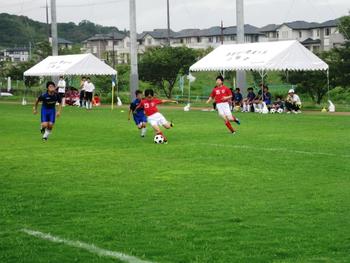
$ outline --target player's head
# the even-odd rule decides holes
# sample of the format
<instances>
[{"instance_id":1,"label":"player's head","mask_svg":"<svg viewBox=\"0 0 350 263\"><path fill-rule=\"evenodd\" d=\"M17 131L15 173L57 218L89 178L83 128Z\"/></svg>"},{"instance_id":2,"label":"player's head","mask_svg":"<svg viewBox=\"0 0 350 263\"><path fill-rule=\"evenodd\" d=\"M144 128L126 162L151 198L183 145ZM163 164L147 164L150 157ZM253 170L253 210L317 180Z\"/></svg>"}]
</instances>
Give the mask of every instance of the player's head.
<instances>
[{"instance_id":1,"label":"player's head","mask_svg":"<svg viewBox=\"0 0 350 263\"><path fill-rule=\"evenodd\" d=\"M135 93L136 98L141 99L142 97L142 91L138 90L136 90Z\"/></svg>"},{"instance_id":2,"label":"player's head","mask_svg":"<svg viewBox=\"0 0 350 263\"><path fill-rule=\"evenodd\" d=\"M263 91L266 92L269 90L268 86L264 85L263 87Z\"/></svg>"},{"instance_id":3,"label":"player's head","mask_svg":"<svg viewBox=\"0 0 350 263\"><path fill-rule=\"evenodd\" d=\"M145 92L145 97L148 98L152 98L154 95L154 91L151 89L146 89Z\"/></svg>"},{"instance_id":4,"label":"player's head","mask_svg":"<svg viewBox=\"0 0 350 263\"><path fill-rule=\"evenodd\" d=\"M216 84L218 85L222 85L224 81L224 78L220 75L216 77Z\"/></svg>"},{"instance_id":5,"label":"player's head","mask_svg":"<svg viewBox=\"0 0 350 263\"><path fill-rule=\"evenodd\" d=\"M251 87L250 87L246 90L249 92L253 92L253 88Z\"/></svg>"},{"instance_id":6,"label":"player's head","mask_svg":"<svg viewBox=\"0 0 350 263\"><path fill-rule=\"evenodd\" d=\"M50 92L54 92L56 88L56 86L54 82L50 81L49 80L46 84L47 91Z\"/></svg>"},{"instance_id":7,"label":"player's head","mask_svg":"<svg viewBox=\"0 0 350 263\"><path fill-rule=\"evenodd\" d=\"M87 77L86 79L89 83L90 81L90 77Z\"/></svg>"},{"instance_id":8,"label":"player's head","mask_svg":"<svg viewBox=\"0 0 350 263\"><path fill-rule=\"evenodd\" d=\"M63 80L64 77L62 75L58 77L60 78L59 79Z\"/></svg>"},{"instance_id":9,"label":"player's head","mask_svg":"<svg viewBox=\"0 0 350 263\"><path fill-rule=\"evenodd\" d=\"M240 92L240 88L236 88L236 92Z\"/></svg>"},{"instance_id":10,"label":"player's head","mask_svg":"<svg viewBox=\"0 0 350 263\"><path fill-rule=\"evenodd\" d=\"M82 76L81 80L84 81L86 80L86 77L84 76Z\"/></svg>"}]
</instances>

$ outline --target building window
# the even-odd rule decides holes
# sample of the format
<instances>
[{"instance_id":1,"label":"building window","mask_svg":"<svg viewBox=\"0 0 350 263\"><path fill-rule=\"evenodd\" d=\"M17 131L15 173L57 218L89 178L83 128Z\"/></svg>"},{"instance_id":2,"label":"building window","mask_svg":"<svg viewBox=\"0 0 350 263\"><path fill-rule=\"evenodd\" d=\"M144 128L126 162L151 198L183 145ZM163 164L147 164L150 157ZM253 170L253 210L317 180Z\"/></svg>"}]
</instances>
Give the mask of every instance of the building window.
<instances>
[{"instance_id":1,"label":"building window","mask_svg":"<svg viewBox=\"0 0 350 263\"><path fill-rule=\"evenodd\" d=\"M231 35L230 38L231 41L236 41L236 36L235 35Z\"/></svg>"},{"instance_id":2,"label":"building window","mask_svg":"<svg viewBox=\"0 0 350 263\"><path fill-rule=\"evenodd\" d=\"M302 31L299 31L299 38L302 38Z\"/></svg>"},{"instance_id":3,"label":"building window","mask_svg":"<svg viewBox=\"0 0 350 263\"><path fill-rule=\"evenodd\" d=\"M152 39L147 39L147 43L148 45L152 45Z\"/></svg>"},{"instance_id":4,"label":"building window","mask_svg":"<svg viewBox=\"0 0 350 263\"><path fill-rule=\"evenodd\" d=\"M189 37L187 38L186 39L186 43L191 43L191 38Z\"/></svg>"},{"instance_id":5,"label":"building window","mask_svg":"<svg viewBox=\"0 0 350 263\"><path fill-rule=\"evenodd\" d=\"M330 28L326 28L325 31L325 35L328 36L330 35Z\"/></svg>"},{"instance_id":6,"label":"building window","mask_svg":"<svg viewBox=\"0 0 350 263\"><path fill-rule=\"evenodd\" d=\"M213 38L211 37L209 37L208 41L209 39L209 43L212 43L213 42Z\"/></svg>"},{"instance_id":7,"label":"building window","mask_svg":"<svg viewBox=\"0 0 350 263\"><path fill-rule=\"evenodd\" d=\"M201 37L197 37L197 42L200 43L201 43Z\"/></svg>"},{"instance_id":8,"label":"building window","mask_svg":"<svg viewBox=\"0 0 350 263\"><path fill-rule=\"evenodd\" d=\"M316 33L317 37L321 36L320 35L320 30L318 29L317 28Z\"/></svg>"},{"instance_id":9,"label":"building window","mask_svg":"<svg viewBox=\"0 0 350 263\"><path fill-rule=\"evenodd\" d=\"M220 36L216 36L216 41L217 43L221 42L221 37Z\"/></svg>"}]
</instances>

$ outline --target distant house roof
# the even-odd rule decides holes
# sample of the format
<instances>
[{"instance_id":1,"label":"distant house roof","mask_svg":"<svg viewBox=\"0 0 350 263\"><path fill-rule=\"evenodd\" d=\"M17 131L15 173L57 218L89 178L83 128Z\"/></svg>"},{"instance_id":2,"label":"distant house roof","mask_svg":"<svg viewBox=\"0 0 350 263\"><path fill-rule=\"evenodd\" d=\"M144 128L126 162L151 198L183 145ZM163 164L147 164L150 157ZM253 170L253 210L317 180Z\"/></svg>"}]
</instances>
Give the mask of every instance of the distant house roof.
<instances>
[{"instance_id":1,"label":"distant house roof","mask_svg":"<svg viewBox=\"0 0 350 263\"><path fill-rule=\"evenodd\" d=\"M329 20L320 24L319 27L337 27L339 23L338 19L333 19L335 20Z\"/></svg>"},{"instance_id":2,"label":"distant house roof","mask_svg":"<svg viewBox=\"0 0 350 263\"><path fill-rule=\"evenodd\" d=\"M10 48L3 50L6 52L21 52L25 51L29 52L29 49L26 47L13 47L15 48Z\"/></svg>"},{"instance_id":3,"label":"distant house roof","mask_svg":"<svg viewBox=\"0 0 350 263\"><path fill-rule=\"evenodd\" d=\"M237 33L237 27L235 26L224 27L222 33L221 30L222 30L220 26L216 26L206 29L185 29L178 32L175 37L177 38L192 37L204 37L221 36L221 34L226 35L236 35ZM257 34L258 35L262 33L260 31L259 33L259 28L253 26L248 24L247 24L245 25L244 26L244 31L245 35L253 35Z\"/></svg>"},{"instance_id":4,"label":"distant house roof","mask_svg":"<svg viewBox=\"0 0 350 263\"><path fill-rule=\"evenodd\" d=\"M152 31L145 31L140 34L138 34L138 40L140 40L144 38L147 34L151 36L155 39L164 39L168 37L168 30L166 29L155 29ZM173 38L175 37L176 33L174 31L170 30L170 37Z\"/></svg>"},{"instance_id":5,"label":"distant house roof","mask_svg":"<svg viewBox=\"0 0 350 263\"><path fill-rule=\"evenodd\" d=\"M304 44L302 45L315 44L320 44L321 42L321 40L319 39L314 39L316 40L309 38L308 38L300 43Z\"/></svg>"},{"instance_id":6,"label":"distant house roof","mask_svg":"<svg viewBox=\"0 0 350 263\"><path fill-rule=\"evenodd\" d=\"M281 25L274 24L270 24L268 25L267 25L263 27L261 27L259 31L262 32L272 32L276 31L276 29Z\"/></svg>"},{"instance_id":7,"label":"distant house roof","mask_svg":"<svg viewBox=\"0 0 350 263\"><path fill-rule=\"evenodd\" d=\"M114 33L104 34L96 34L93 36L85 40L84 42L91 41L109 40L113 40L111 39L118 40L123 40L127 35L127 34L119 32L112 32Z\"/></svg>"},{"instance_id":8,"label":"distant house roof","mask_svg":"<svg viewBox=\"0 0 350 263\"><path fill-rule=\"evenodd\" d=\"M70 41L63 38L58 38L58 44L68 44L69 45L74 43Z\"/></svg>"},{"instance_id":9,"label":"distant house roof","mask_svg":"<svg viewBox=\"0 0 350 263\"><path fill-rule=\"evenodd\" d=\"M285 25L292 29L297 30L310 29L319 27L319 23L311 22L311 23L304 21L295 21L293 22L289 22L281 24L278 28L279 28L284 25Z\"/></svg>"}]
</instances>

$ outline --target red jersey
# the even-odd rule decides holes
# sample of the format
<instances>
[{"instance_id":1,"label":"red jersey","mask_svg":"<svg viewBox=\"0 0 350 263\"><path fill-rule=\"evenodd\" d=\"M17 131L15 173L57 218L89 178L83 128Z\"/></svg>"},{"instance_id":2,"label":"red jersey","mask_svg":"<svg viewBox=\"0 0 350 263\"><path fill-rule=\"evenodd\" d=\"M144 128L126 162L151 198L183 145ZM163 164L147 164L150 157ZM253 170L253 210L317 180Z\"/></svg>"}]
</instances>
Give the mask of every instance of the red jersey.
<instances>
[{"instance_id":1,"label":"red jersey","mask_svg":"<svg viewBox=\"0 0 350 263\"><path fill-rule=\"evenodd\" d=\"M158 112L158 110L156 106L157 104L161 104L162 102L162 101L156 98L154 98L150 100L146 99L142 99L139 105L140 108L143 108L146 115L146 116L150 116L157 112Z\"/></svg>"},{"instance_id":2,"label":"red jersey","mask_svg":"<svg viewBox=\"0 0 350 263\"><path fill-rule=\"evenodd\" d=\"M231 96L232 96L232 93L230 89L225 86L218 87L216 86L212 91L210 95L215 101L217 103L227 102L229 100L222 97Z\"/></svg>"}]
</instances>

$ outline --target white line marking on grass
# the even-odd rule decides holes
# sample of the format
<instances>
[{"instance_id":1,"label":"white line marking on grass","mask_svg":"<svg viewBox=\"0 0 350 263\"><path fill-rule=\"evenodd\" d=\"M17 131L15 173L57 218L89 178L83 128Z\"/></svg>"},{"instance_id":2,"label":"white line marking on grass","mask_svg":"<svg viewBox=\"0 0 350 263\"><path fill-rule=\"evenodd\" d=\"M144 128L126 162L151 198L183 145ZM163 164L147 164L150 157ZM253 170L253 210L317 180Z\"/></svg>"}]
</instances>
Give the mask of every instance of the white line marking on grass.
<instances>
[{"instance_id":1,"label":"white line marking on grass","mask_svg":"<svg viewBox=\"0 0 350 263\"><path fill-rule=\"evenodd\" d=\"M218 147L225 147L239 149L248 149L261 151L265 151L282 152L296 154L315 155L319 155L337 157L350 158L350 155L336 154L332 153L318 152L312 152L296 150L291 150L287 148L265 148L252 146L244 145L233 145L217 144L201 143L201 145L204 145Z\"/></svg>"},{"instance_id":2,"label":"white line marking on grass","mask_svg":"<svg viewBox=\"0 0 350 263\"><path fill-rule=\"evenodd\" d=\"M61 243L69 246L86 250L90 252L98 255L101 256L111 257L129 263L154 263L154 262L142 260L136 257L127 255L122 253L108 250L100 248L92 244L88 244L80 241L74 241L65 239L45 233L37 231L26 229L21 229L21 231L29 235L36 237L56 243Z\"/></svg>"}]
</instances>

